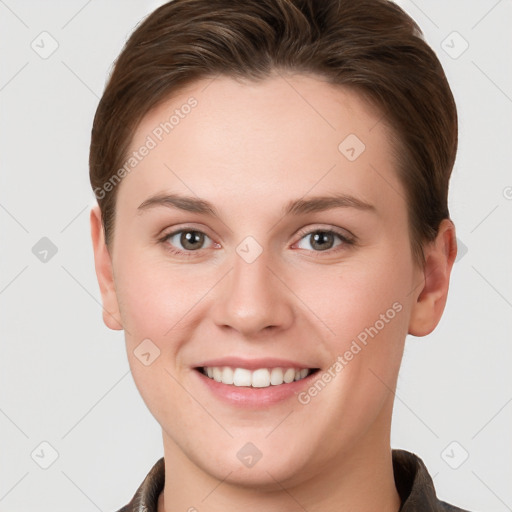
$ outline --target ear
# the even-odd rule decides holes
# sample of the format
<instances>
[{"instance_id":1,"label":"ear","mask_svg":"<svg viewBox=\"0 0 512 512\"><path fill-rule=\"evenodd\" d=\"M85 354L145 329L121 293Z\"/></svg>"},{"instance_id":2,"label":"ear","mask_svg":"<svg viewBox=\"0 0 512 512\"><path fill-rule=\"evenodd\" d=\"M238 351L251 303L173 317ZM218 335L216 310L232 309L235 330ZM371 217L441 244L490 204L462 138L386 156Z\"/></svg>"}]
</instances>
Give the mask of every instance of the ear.
<instances>
[{"instance_id":1,"label":"ear","mask_svg":"<svg viewBox=\"0 0 512 512\"><path fill-rule=\"evenodd\" d=\"M103 307L103 320L106 326L114 330L122 330L122 327L113 274L111 257L105 242L104 232L101 219L101 211L99 206L94 206L90 212L91 234L93 246L95 265L95 269L102 297Z\"/></svg>"},{"instance_id":2,"label":"ear","mask_svg":"<svg viewBox=\"0 0 512 512\"><path fill-rule=\"evenodd\" d=\"M421 285L415 290L416 300L412 307L409 325L409 334L416 336L424 336L432 332L439 323L446 304L451 271L457 252L455 229L453 222L444 218L440 225L436 239L425 247L425 265L421 272Z\"/></svg>"}]
</instances>

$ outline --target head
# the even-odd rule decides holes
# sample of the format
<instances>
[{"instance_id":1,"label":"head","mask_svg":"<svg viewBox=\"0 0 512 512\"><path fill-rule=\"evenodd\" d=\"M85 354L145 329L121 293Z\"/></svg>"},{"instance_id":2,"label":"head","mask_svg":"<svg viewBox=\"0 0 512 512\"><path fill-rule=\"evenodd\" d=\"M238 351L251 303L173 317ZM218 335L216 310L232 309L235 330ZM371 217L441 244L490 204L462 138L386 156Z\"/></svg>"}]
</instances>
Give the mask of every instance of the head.
<instances>
[{"instance_id":1,"label":"head","mask_svg":"<svg viewBox=\"0 0 512 512\"><path fill-rule=\"evenodd\" d=\"M128 355L134 379L148 407L162 427L167 448L187 462L221 479L231 470L235 481L263 485L273 479L295 481L336 466L334 458L352 454L357 447L371 451L388 443L393 396L406 334L422 336L435 329L445 306L450 272L456 254L455 233L447 208L448 185L457 147L457 120L455 104L441 65L414 22L397 6L386 0L253 0L237 4L226 0L175 0L159 8L138 26L117 60L95 116L90 153L90 177L99 205L91 214L95 260L107 327L125 330ZM206 366L226 366L226 357L234 357L231 366L295 367L317 371L293 384L293 393L277 399L270 393L240 394L215 390L200 369ZM245 467L239 449L260 451L258 466Z\"/></svg>"}]
</instances>

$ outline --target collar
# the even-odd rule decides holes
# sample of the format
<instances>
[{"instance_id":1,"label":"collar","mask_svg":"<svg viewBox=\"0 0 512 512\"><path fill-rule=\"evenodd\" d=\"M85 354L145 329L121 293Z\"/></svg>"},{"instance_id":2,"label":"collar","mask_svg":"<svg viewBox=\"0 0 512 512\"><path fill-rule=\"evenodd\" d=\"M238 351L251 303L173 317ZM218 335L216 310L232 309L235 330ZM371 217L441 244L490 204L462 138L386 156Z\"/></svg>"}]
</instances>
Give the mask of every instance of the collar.
<instances>
[{"instance_id":1,"label":"collar","mask_svg":"<svg viewBox=\"0 0 512 512\"><path fill-rule=\"evenodd\" d=\"M415 454L404 450L392 449L392 456L393 468L396 487L402 502L399 512L469 512L458 508L437 499L433 482L423 461ZM163 490L165 481L165 471L164 458L162 457L155 464L147 475L130 502L117 512L157 512L157 503L160 494Z\"/></svg>"}]
</instances>

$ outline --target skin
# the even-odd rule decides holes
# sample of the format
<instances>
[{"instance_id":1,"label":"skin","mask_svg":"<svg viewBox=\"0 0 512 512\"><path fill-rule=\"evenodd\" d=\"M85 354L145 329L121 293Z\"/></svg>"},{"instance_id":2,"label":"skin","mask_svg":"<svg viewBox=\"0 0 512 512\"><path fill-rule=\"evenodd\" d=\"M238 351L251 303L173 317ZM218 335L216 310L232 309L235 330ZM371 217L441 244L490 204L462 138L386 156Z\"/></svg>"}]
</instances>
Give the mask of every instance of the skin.
<instances>
[{"instance_id":1,"label":"skin","mask_svg":"<svg viewBox=\"0 0 512 512\"><path fill-rule=\"evenodd\" d=\"M165 488L159 499L158 510L245 511L398 511L400 504L393 477L390 441L390 430L394 393L406 335L425 336L436 327L444 310L456 249L454 224L445 218L435 241L425 246L426 264L424 269L413 263L404 190L398 179L388 131L378 112L354 92L325 83L321 78L308 75L277 75L258 83L241 82L225 77L196 82L148 114L136 130L131 146L135 151L155 128L193 95L199 103L119 184L113 244L106 249L99 208L91 210L91 224L96 271L103 300L105 324L112 329L124 329L130 366L136 384L148 408L162 427L166 470ZM326 371L350 346L352 341L398 301L402 310L305 406L294 397L264 409L241 408L219 401L199 380L193 367L203 360L235 355L247 358L276 357L297 360ZM345 207L284 217L281 210L291 200L335 193L349 194L373 205L376 211ZM221 218L162 206L138 210L140 204L156 194L171 193L198 197L213 203ZM186 251L179 236L159 242L163 235L186 228L207 234L187 256L172 254L170 248ZM337 148L348 134L355 134L367 147L352 163ZM141 363L133 351L147 337L160 349L160 355L149 367ZM333 229L357 237L354 245L344 243L334 235L320 250L309 233ZM236 252L237 246L250 234L262 248L262 254L250 264ZM242 464L236 453L249 441L263 454L251 469Z\"/></svg>"}]
</instances>

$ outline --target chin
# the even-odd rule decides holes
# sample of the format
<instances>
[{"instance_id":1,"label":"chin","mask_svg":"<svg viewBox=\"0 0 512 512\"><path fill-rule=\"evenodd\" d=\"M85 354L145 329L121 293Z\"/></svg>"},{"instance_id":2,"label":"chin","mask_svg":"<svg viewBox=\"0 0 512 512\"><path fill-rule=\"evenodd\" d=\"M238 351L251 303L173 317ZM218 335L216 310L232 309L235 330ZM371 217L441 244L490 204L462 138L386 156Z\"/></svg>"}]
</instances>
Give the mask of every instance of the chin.
<instances>
[{"instance_id":1,"label":"chin","mask_svg":"<svg viewBox=\"0 0 512 512\"><path fill-rule=\"evenodd\" d=\"M255 467L249 468L242 468L239 466L233 467L232 473L226 478L226 475L213 475L220 480L224 480L226 483L247 489L254 489L260 491L272 492L283 486L289 485L293 482L298 482L304 478L303 472L303 468L294 467L292 468L287 464L273 462L269 464L264 464L261 460Z\"/></svg>"},{"instance_id":2,"label":"chin","mask_svg":"<svg viewBox=\"0 0 512 512\"><path fill-rule=\"evenodd\" d=\"M282 485L290 485L298 483L306 478L311 471L311 467L308 463L309 457L303 452L296 452L292 442L278 447L263 442L259 443L261 450L257 449L253 443L243 443L240 449L239 442L235 442L236 448L223 450L222 453L212 454L208 461L204 460L197 461L203 470L218 480L240 487L272 492Z\"/></svg>"}]
</instances>

